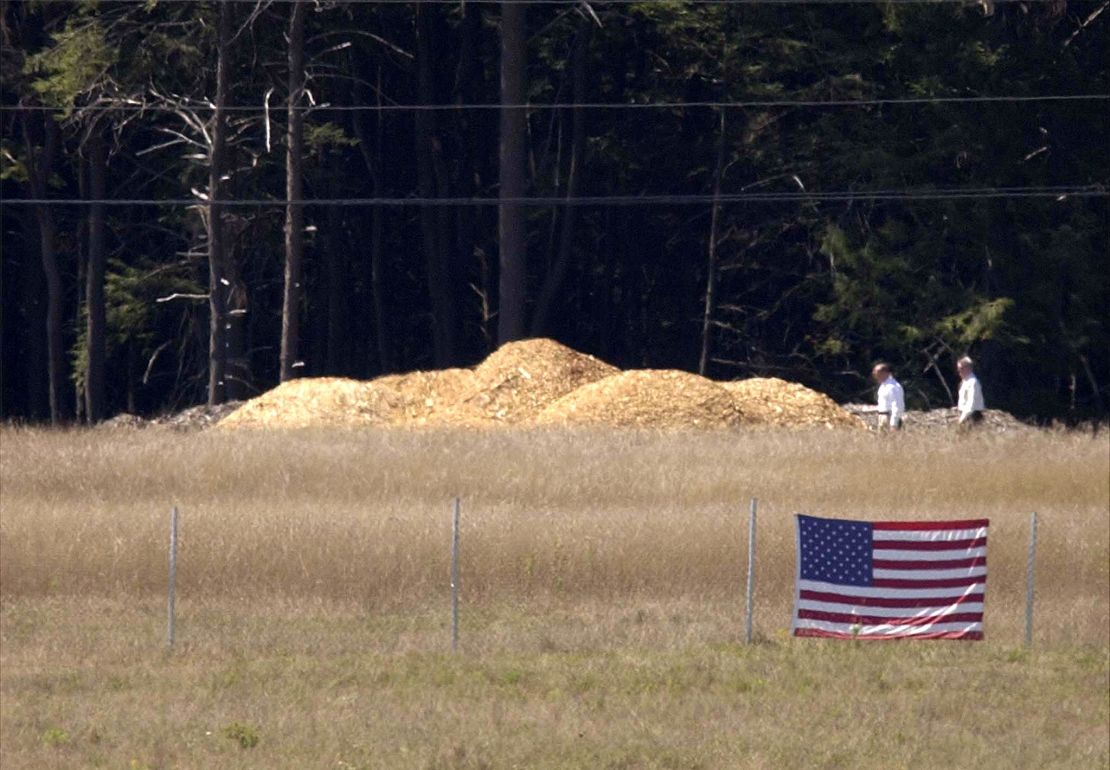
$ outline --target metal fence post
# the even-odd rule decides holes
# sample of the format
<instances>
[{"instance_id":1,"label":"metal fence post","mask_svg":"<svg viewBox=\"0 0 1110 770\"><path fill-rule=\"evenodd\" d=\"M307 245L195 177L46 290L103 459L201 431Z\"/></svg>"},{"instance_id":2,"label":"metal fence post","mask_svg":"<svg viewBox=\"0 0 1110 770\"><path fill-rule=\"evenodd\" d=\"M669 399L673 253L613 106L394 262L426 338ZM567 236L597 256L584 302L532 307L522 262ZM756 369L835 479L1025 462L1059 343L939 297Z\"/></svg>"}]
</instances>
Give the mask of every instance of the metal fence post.
<instances>
[{"instance_id":1,"label":"metal fence post","mask_svg":"<svg viewBox=\"0 0 1110 770\"><path fill-rule=\"evenodd\" d=\"M167 635L167 644L169 648L173 647L175 640L175 605L176 583L176 563L178 532L178 509L175 505L171 510L169 554L168 577Z\"/></svg>"},{"instance_id":2,"label":"metal fence post","mask_svg":"<svg viewBox=\"0 0 1110 770\"><path fill-rule=\"evenodd\" d=\"M1027 565L1027 588L1025 622L1025 646L1029 648L1032 644L1035 583L1035 564L1037 537L1037 513L1033 511L1031 515L1030 530L1030 536Z\"/></svg>"},{"instance_id":3,"label":"metal fence post","mask_svg":"<svg viewBox=\"0 0 1110 770\"><path fill-rule=\"evenodd\" d=\"M452 537L451 566L451 650L456 651L458 647L459 633L459 568L460 520L460 498L454 498Z\"/></svg>"},{"instance_id":4,"label":"metal fence post","mask_svg":"<svg viewBox=\"0 0 1110 770\"><path fill-rule=\"evenodd\" d=\"M746 643L751 644L753 637L753 605L755 544L757 509L758 499L752 498L750 504L746 588L745 617L746 617L745 634Z\"/></svg>"}]
</instances>

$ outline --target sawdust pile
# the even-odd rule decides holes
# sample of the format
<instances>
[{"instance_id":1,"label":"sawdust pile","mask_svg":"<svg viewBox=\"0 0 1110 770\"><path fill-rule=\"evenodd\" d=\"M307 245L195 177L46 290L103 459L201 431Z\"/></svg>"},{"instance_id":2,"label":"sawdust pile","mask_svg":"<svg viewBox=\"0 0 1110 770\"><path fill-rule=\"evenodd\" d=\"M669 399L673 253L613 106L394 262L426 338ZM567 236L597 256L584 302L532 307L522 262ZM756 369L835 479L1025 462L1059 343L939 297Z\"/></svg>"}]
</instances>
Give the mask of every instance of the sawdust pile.
<instances>
[{"instance_id":1,"label":"sawdust pile","mask_svg":"<svg viewBox=\"0 0 1110 770\"><path fill-rule=\"evenodd\" d=\"M443 370L420 371L403 374L386 375L373 380L371 384L394 391L398 395L397 408L392 416L392 423L402 425L450 425L480 422L483 415L476 409L467 405L467 400L474 395L477 387L475 374L471 369L452 368Z\"/></svg>"},{"instance_id":2,"label":"sawdust pile","mask_svg":"<svg viewBox=\"0 0 1110 770\"><path fill-rule=\"evenodd\" d=\"M475 392L463 402L491 420L504 423L520 423L533 419L551 403L581 387L618 373L618 369L594 357L574 350L549 339L534 339L508 343L492 354L475 369Z\"/></svg>"},{"instance_id":3,"label":"sawdust pile","mask_svg":"<svg viewBox=\"0 0 1110 770\"><path fill-rule=\"evenodd\" d=\"M828 396L799 384L776 378L754 378L745 380L720 383L733 397L739 409L754 423L778 427L816 427L860 429L866 428L865 423L838 405Z\"/></svg>"},{"instance_id":4,"label":"sawdust pile","mask_svg":"<svg viewBox=\"0 0 1110 770\"><path fill-rule=\"evenodd\" d=\"M536 424L606 426L663 429L690 428L721 428L739 425L745 420L730 394L716 383L699 376L675 370L637 370L619 373L584 386L556 401L541 412L536 419Z\"/></svg>"},{"instance_id":5,"label":"sawdust pile","mask_svg":"<svg viewBox=\"0 0 1110 770\"><path fill-rule=\"evenodd\" d=\"M288 381L254 399L248 401L218 423L220 429L265 428L356 427L387 425L396 421L396 416L403 405L403 399L395 390L370 382L362 382L344 378L308 378Z\"/></svg>"},{"instance_id":6,"label":"sawdust pile","mask_svg":"<svg viewBox=\"0 0 1110 770\"><path fill-rule=\"evenodd\" d=\"M700 429L755 425L782 427L825 426L832 428L862 428L865 424L824 395L800 385L769 377L721 384L690 373L671 370L624 371L546 338L507 343L473 369L451 369L389 375L367 382L332 377L291 380L246 403L218 422L219 428L391 427L410 428L429 426L490 428L515 425L586 425L664 429Z\"/></svg>"},{"instance_id":7,"label":"sawdust pile","mask_svg":"<svg viewBox=\"0 0 1110 770\"><path fill-rule=\"evenodd\" d=\"M582 386L620 371L613 366L548 339L535 339L505 344L474 369L451 369L388 375L365 383L341 378L310 378L290 381L244 404L220 423L221 428L274 428L387 426L410 427L435 426L466 427L489 427L530 422L545 406Z\"/></svg>"}]
</instances>

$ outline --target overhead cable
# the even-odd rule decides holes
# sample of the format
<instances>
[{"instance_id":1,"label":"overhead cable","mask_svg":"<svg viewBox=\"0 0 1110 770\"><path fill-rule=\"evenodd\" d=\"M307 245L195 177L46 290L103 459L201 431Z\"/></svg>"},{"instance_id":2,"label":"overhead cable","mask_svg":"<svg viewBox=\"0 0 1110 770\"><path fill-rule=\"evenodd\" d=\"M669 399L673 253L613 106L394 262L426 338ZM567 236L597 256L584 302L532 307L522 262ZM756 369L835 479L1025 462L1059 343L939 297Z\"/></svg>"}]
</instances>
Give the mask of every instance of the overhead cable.
<instances>
[{"instance_id":1,"label":"overhead cable","mask_svg":"<svg viewBox=\"0 0 1110 770\"><path fill-rule=\"evenodd\" d=\"M477 197L326 198L293 200L270 198L230 199L211 202L198 198L173 199L143 198L99 199L61 198L25 198L0 201L0 205L82 206L95 203L110 206L168 206L244 208L265 208L295 206L384 207L478 207L491 206L552 207L696 205L740 203L762 203L876 201L908 201L1042 198L1062 201L1072 198L1110 198L1110 189L1100 185L1076 186L957 188L887 190L847 190L823 192L755 192L711 194L663 194L584 196L535 196L511 198Z\"/></svg>"}]
</instances>

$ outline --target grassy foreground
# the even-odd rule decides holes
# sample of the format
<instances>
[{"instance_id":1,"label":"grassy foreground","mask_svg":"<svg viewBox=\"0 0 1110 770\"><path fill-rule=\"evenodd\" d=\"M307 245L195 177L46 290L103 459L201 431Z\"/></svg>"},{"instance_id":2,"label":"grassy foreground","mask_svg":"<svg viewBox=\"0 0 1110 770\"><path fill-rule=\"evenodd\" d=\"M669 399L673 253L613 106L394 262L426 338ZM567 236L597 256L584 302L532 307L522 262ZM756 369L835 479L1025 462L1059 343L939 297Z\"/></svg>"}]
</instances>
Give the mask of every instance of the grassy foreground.
<instances>
[{"instance_id":1,"label":"grassy foreground","mask_svg":"<svg viewBox=\"0 0 1110 770\"><path fill-rule=\"evenodd\" d=\"M176 434L165 432L35 432L4 429L0 445L0 767L850 767L1106 767L1110 761L1110 452L1105 438L1054 434L970 437L803 434L402 433ZM859 517L992 517L985 643L827 643L787 638L793 570L792 511ZM447 652L448 501L463 495L463 622L460 654ZM178 647L164 652L165 540L169 505L182 506ZM761 498L757 569L757 645L741 645L746 503ZM1020 648L1029 510L1041 513L1036 645L1029 653Z\"/></svg>"}]
</instances>

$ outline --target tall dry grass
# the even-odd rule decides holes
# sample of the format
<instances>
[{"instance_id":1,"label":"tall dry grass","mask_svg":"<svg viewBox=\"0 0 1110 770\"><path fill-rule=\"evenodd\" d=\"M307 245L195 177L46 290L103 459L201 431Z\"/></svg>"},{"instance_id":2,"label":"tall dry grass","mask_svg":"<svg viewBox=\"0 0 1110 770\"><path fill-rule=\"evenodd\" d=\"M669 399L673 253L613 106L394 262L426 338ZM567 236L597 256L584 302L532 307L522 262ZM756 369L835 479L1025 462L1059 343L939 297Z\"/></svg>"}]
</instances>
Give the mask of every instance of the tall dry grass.
<instances>
[{"instance_id":1,"label":"tall dry grass","mask_svg":"<svg viewBox=\"0 0 1110 770\"><path fill-rule=\"evenodd\" d=\"M718 602L740 597L748 498L760 498L757 570L757 629L769 635L788 626L794 566L792 511L859 518L991 517L986 631L994 638L1019 639L1030 511L1042 515L1037 567L1039 633L1049 640L1106 643L1110 618L1110 446L1104 436L1051 433L967 437L909 435L881 437L830 432L653 434L620 432L325 432L180 434L167 431L46 431L4 429L0 436L0 596L153 595L165 589L168 508L182 508L179 590L186 599L309 597L355 601L366 608L390 611L442 602L447 584L450 498L463 498L462 561L463 600L471 607L499 601L546 603L696 599Z\"/></svg>"},{"instance_id":2,"label":"tall dry grass","mask_svg":"<svg viewBox=\"0 0 1110 770\"><path fill-rule=\"evenodd\" d=\"M55 432L0 429L0 764L5 770L78 767L579 768L982 767L1106 767L1108 754L1108 505L1110 461L1106 439L1063 434L968 438L831 434L439 433L302 432L181 435L169 432ZM985 644L859 644L787 639L794 560L791 512L860 517L992 517ZM450 498L464 499L462 655L447 652L447 589ZM761 498L756 627L765 643L743 646L741 592L747 499ZM178 645L164 652L166 539L170 504L182 507ZM1028 512L1041 512L1036 638L1032 651L1020 648Z\"/></svg>"}]
</instances>

